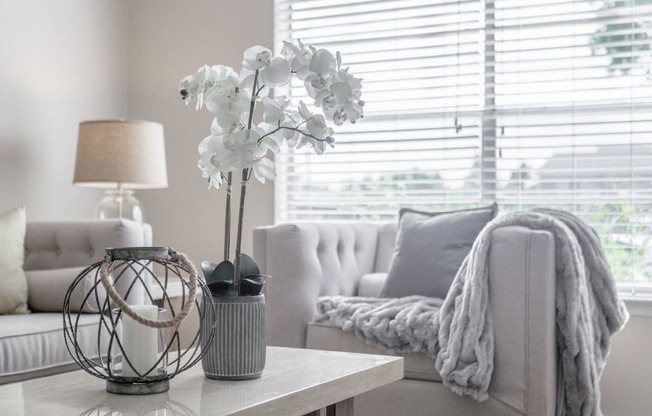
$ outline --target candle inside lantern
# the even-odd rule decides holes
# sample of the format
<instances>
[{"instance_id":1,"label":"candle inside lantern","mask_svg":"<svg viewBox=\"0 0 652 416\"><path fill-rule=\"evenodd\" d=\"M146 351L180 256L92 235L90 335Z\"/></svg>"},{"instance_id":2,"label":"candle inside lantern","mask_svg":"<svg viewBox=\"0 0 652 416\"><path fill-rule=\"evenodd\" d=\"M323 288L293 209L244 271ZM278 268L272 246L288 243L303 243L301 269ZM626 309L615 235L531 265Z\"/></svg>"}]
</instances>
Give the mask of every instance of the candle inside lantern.
<instances>
[{"instance_id":1,"label":"candle inside lantern","mask_svg":"<svg viewBox=\"0 0 652 416\"><path fill-rule=\"evenodd\" d=\"M121 341L124 352L124 356L122 362L123 377L134 377L152 375L156 375L156 368L148 372L154 365L159 357L159 344L158 339L159 333L159 329L146 326L136 321L124 313L122 315L122 336ZM130 305L131 309L143 318L154 320L158 319L159 308L155 305ZM166 365L163 361L161 364Z\"/></svg>"}]
</instances>

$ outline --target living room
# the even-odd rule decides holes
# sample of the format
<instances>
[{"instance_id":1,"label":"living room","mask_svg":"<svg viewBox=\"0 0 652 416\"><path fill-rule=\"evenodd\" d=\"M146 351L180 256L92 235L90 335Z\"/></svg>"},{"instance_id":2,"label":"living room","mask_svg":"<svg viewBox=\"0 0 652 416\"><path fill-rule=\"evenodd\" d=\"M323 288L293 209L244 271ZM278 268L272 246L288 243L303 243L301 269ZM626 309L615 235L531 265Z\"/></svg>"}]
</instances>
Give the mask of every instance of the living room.
<instances>
[{"instance_id":1,"label":"living room","mask_svg":"<svg viewBox=\"0 0 652 416\"><path fill-rule=\"evenodd\" d=\"M203 0L184 2L169 0L54 0L0 0L0 114L0 214L24 205L28 222L91 220L103 190L73 185L80 122L92 120L147 120L163 124L168 187L135 192L152 227L154 245L175 247L198 265L203 260L216 261L223 251L225 191L208 188L197 167L197 145L209 134L213 115L185 104L179 94L179 80L204 65L227 65L239 72L245 50L259 44L279 53L286 36L318 39L345 33L372 36L379 28L370 26L364 6L375 7L373 1ZM490 107L491 96L472 96L467 77L477 73L468 60L474 47L465 36L474 30L475 8L504 3L504 7L517 9L516 1L410 1L414 5L395 7L415 10L412 15L396 14L397 27L413 24L415 33L431 25L446 27L451 34L453 53L440 58L459 79L442 98L453 104L436 114L445 114L441 126L455 130L458 137L442 147L467 147L459 135L478 136L477 130L493 129L514 140L503 142L506 157L518 161L504 171L513 174L495 182L514 180L516 190L503 202L496 192L478 200L475 207L496 202L532 208L534 203L518 202L537 194L538 205L573 192L548 188L531 193L533 182L566 183L588 169L579 169L559 180L554 174L571 169L566 165L545 167L546 147L561 146L572 151L584 145L582 134L624 147L626 155L612 150L588 163L601 163L603 175L589 178L586 183L605 183L632 189L628 203L641 205L639 228L644 252L638 265L643 274L650 271L649 169L652 125L644 110L649 109L652 83L633 86L632 76L621 82L631 100L618 102L624 118L613 122L626 126L621 143L599 135L613 131L609 125L584 133L586 109L574 110L586 94L600 95L599 85L620 72L602 69L603 74L582 79L581 67L596 65L589 49L549 58L565 59L579 93L566 113L561 141L544 133L539 135L550 142L533 150L526 147L533 136L528 110L510 112L506 128L490 116L481 127L472 121L477 100ZM649 284L622 276L617 282L630 316L624 328L612 337L611 349L600 384L602 413L610 416L652 415L652 301ZM254 255L254 229L302 219L320 220L307 206L285 204L293 189L325 198L334 191L309 185L319 181L319 163L292 187L292 160L278 157L278 181L249 182L241 251ZM623 59L617 64L650 67L649 29L652 25L652 3L645 1L574 1L570 10L562 1L536 0L521 13L526 34L528 16L535 16L539 7L560 8L560 21L577 18L600 22L617 13L616 23L645 28L645 38L629 37L614 46L617 59L629 53L643 56L639 61ZM369 90L364 119L346 127L342 142L353 139L355 128L363 127L363 132L393 137L402 116L414 118L417 131L423 120L416 110L406 116L410 98L398 90L388 98L373 87ZM392 143L357 159L360 165L376 164L375 171L388 173L384 179L396 182L415 180L414 184L450 182L455 193L446 194L446 198L461 198L461 188L478 195L476 180L444 173L437 177L391 177L392 170L407 169L386 158L401 147ZM391 205L392 221L397 221L402 189L365 205L341 201L342 217L322 215L321 219L391 221L384 213ZM405 59L396 45L372 57L374 50L362 50L352 41L333 40L346 67L348 56L356 58L360 67L375 64L420 65L414 56ZM494 152L494 158L481 159L480 168L464 154L444 153L429 160L431 171L492 171L500 164L495 137L493 147L484 142L480 152ZM294 3L324 12L326 22L302 29L288 11ZM455 12L420 22L421 8L448 4ZM525 55L546 51L528 51L528 46L518 42L514 67L527 66ZM495 53L476 60L482 68L479 78L488 85L495 84L485 60ZM623 162L631 173L627 182L608 177ZM365 192L364 175L356 177L357 187L340 188L340 192ZM599 14L604 2L622 7L623 12ZM351 160L341 156L326 163L341 169ZM415 107L431 97L426 87L424 94L414 96ZM496 41L489 30L483 36L482 49ZM348 20L341 17L336 7L352 9ZM366 80L365 73L351 63L351 71ZM511 97L518 101L527 93L511 90ZM348 22L346 27L336 19L329 30L328 16ZM402 133L414 140L420 134L403 129ZM430 53L428 47L411 46L422 54ZM334 181L348 181L346 169ZM610 121L609 111L595 120ZM391 102L402 107L392 113ZM374 109L384 99L388 106ZM428 37L414 34L415 42ZM609 105L608 98L594 104ZM555 26L549 23L539 24L546 29ZM519 154L510 157L509 146ZM392 26L391 18L380 23ZM582 19L575 30L582 32ZM377 186L380 177L370 177ZM432 195L441 195L435 185ZM363 126L376 121L378 127ZM319 162L317 155L306 160ZM368 209L367 215L354 210ZM583 163L573 159L570 166Z\"/></svg>"}]
</instances>

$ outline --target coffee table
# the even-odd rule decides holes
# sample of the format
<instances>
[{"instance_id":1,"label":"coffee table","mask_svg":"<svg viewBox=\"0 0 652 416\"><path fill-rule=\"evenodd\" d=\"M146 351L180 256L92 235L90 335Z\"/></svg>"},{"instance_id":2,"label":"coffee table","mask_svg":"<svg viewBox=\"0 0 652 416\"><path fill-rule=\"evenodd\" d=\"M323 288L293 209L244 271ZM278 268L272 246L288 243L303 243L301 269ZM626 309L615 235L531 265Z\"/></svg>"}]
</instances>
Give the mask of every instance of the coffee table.
<instances>
[{"instance_id":1,"label":"coffee table","mask_svg":"<svg viewBox=\"0 0 652 416\"><path fill-rule=\"evenodd\" d=\"M179 415L188 416L221 415L268 415L285 416L318 415L319 409L327 408L327 415L348 416L353 415L353 398L360 394L403 378L403 359L398 357L275 347L268 347L266 368L261 379L245 381L219 381L205 378L199 364L171 379L169 392L145 396L126 396L106 393L105 382L82 371L67 373L0 386L0 413L10 415L66 416L77 415Z\"/></svg>"}]
</instances>

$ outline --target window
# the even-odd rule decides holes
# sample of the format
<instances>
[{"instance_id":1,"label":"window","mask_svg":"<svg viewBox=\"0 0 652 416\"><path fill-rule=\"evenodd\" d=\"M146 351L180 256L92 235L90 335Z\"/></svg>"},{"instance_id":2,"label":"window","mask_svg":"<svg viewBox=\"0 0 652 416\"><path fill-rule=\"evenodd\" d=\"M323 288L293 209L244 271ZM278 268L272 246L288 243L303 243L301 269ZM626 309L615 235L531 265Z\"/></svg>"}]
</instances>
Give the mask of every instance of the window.
<instances>
[{"instance_id":1,"label":"window","mask_svg":"<svg viewBox=\"0 0 652 416\"><path fill-rule=\"evenodd\" d=\"M364 80L365 119L336 130L336 147L322 156L301 152L285 153L277 157L276 220L356 220L385 221L395 219L400 205L424 209L456 209L498 201L503 212L545 206L569 210L590 223L599 232L619 283L635 289L652 284L652 0L455 0L275 0L276 40L292 39L342 52L344 64ZM308 100L300 85L291 85L288 91L293 101Z\"/></svg>"}]
</instances>

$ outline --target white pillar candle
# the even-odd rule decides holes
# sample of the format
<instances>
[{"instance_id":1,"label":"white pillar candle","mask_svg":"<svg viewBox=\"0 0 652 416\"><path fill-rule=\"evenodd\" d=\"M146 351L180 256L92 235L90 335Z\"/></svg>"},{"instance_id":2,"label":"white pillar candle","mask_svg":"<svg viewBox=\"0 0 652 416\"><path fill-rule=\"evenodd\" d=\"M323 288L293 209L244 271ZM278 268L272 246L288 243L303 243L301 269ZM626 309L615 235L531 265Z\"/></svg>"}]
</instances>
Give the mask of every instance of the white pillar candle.
<instances>
[{"instance_id":1,"label":"white pillar candle","mask_svg":"<svg viewBox=\"0 0 652 416\"><path fill-rule=\"evenodd\" d=\"M122 314L122 336L121 341L125 356L129 358L130 365L123 356L123 376L128 377L137 377L138 373L143 376L151 374L155 374L155 370L145 374L158 360L158 335L159 329L148 327L134 320L123 312ZM158 307L155 305L130 305L131 309L144 318L152 320L158 320Z\"/></svg>"}]
</instances>

